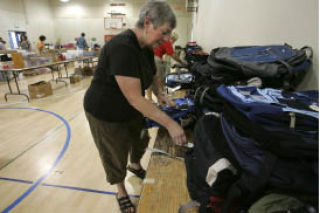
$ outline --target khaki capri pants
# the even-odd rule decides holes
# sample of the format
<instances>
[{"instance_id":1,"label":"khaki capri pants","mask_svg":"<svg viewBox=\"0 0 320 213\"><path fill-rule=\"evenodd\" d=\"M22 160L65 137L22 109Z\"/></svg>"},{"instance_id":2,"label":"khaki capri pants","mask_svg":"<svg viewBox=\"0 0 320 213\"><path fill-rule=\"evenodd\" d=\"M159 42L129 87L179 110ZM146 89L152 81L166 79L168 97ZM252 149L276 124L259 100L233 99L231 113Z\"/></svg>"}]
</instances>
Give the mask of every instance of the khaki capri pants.
<instances>
[{"instance_id":1,"label":"khaki capri pants","mask_svg":"<svg viewBox=\"0 0 320 213\"><path fill-rule=\"evenodd\" d=\"M119 123L109 122L98 119L86 111L86 116L89 123L92 135L100 156L106 175L107 181L111 184L115 184L122 183L126 176L126 170L128 159L128 155L130 152L130 163L139 163L147 147L150 138L148 132L144 127L145 123L143 118L125 122Z\"/></svg>"}]
</instances>

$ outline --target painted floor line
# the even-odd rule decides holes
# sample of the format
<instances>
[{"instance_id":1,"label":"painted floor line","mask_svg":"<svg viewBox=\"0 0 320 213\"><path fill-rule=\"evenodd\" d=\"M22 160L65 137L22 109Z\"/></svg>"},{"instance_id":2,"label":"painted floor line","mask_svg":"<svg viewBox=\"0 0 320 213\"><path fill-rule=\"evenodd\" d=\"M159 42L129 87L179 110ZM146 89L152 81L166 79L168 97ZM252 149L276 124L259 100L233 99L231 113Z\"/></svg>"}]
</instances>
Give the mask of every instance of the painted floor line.
<instances>
[{"instance_id":1,"label":"painted floor line","mask_svg":"<svg viewBox=\"0 0 320 213\"><path fill-rule=\"evenodd\" d=\"M0 180L3 180L10 181L23 183L30 184L34 183L32 181L24 180L17 179L9 178L0 177Z\"/></svg>"},{"instance_id":2,"label":"painted floor line","mask_svg":"<svg viewBox=\"0 0 320 213\"><path fill-rule=\"evenodd\" d=\"M9 161L7 163L0 167L0 171L1 170L9 165L19 158L24 154L30 150L37 145L41 143L51 136L54 134L52 133L54 133L60 129L64 127L64 125L60 125L62 126L59 126L54 129L49 131L49 133L48 133L41 139L37 142L33 144L24 150Z\"/></svg>"},{"instance_id":3,"label":"painted floor line","mask_svg":"<svg viewBox=\"0 0 320 213\"><path fill-rule=\"evenodd\" d=\"M56 159L47 172L44 174L37 180L33 183L31 185L27 190L2 211L2 213L8 213L16 206L21 202L44 181L44 180L53 170L62 158L67 149L68 148L71 136L71 130L70 126L66 120L61 116L58 114L51 111L41 109L37 108L21 107L22 108L16 107L14 108L0 108L3 109L16 109L29 110L33 110L42 112L50 114L55 117L62 121L67 130L67 134L64 146Z\"/></svg>"},{"instance_id":4,"label":"painted floor line","mask_svg":"<svg viewBox=\"0 0 320 213\"><path fill-rule=\"evenodd\" d=\"M4 168L11 164L12 163L19 158L28 151L32 149L32 148L46 140L46 139L50 137L56 132L60 129L64 127L63 123L62 125L61 125L57 127L52 130L51 130L41 139L37 142L33 144L24 150L16 156L2 166L0 167L0 171ZM69 120L69 122L71 121L81 114L81 112L77 112L79 113L75 113Z\"/></svg>"},{"instance_id":5,"label":"painted floor line","mask_svg":"<svg viewBox=\"0 0 320 213\"><path fill-rule=\"evenodd\" d=\"M112 192L100 190L86 188L80 187L68 186L64 185L60 185L52 184L42 183L41 186L51 187L67 189L71 190L80 191L95 193L101 194L112 195L116 195L116 192ZM0 180L16 182L28 184L33 184L33 182L32 181L17 179L12 178L8 178L0 177ZM135 195L129 194L130 197L138 198L140 197L139 195Z\"/></svg>"},{"instance_id":6,"label":"painted floor line","mask_svg":"<svg viewBox=\"0 0 320 213\"><path fill-rule=\"evenodd\" d=\"M46 186L60 188L69 189L71 190L82 191L96 193L112 195L116 195L117 194L116 192L112 192L99 190L84 188L80 187L66 186L62 185L48 184L44 183L41 185ZM141 196L137 195L130 195L128 196L138 198Z\"/></svg>"}]
</instances>

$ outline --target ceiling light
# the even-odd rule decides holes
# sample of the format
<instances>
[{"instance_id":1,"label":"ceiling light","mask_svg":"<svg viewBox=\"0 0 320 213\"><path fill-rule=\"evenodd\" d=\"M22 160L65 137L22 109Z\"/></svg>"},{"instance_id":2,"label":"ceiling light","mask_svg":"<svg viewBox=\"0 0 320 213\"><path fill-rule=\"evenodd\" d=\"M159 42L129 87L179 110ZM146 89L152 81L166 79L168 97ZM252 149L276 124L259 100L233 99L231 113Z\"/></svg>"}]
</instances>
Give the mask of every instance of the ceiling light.
<instances>
[{"instance_id":1,"label":"ceiling light","mask_svg":"<svg viewBox=\"0 0 320 213\"><path fill-rule=\"evenodd\" d=\"M60 1L66 3L64 2L69 2L69 0L60 0Z\"/></svg>"}]
</instances>

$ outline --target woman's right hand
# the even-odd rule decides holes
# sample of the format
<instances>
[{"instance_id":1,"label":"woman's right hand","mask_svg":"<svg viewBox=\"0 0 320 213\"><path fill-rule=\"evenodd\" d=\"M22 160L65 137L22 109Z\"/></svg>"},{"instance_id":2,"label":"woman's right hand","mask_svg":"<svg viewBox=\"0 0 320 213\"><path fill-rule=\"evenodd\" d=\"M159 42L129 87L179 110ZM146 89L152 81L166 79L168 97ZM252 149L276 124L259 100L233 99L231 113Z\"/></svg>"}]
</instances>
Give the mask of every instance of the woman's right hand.
<instances>
[{"instance_id":1,"label":"woman's right hand","mask_svg":"<svg viewBox=\"0 0 320 213\"><path fill-rule=\"evenodd\" d=\"M185 133L182 127L176 122L172 120L170 123L167 127L167 129L174 143L178 145L182 145L187 143L187 141Z\"/></svg>"}]
</instances>

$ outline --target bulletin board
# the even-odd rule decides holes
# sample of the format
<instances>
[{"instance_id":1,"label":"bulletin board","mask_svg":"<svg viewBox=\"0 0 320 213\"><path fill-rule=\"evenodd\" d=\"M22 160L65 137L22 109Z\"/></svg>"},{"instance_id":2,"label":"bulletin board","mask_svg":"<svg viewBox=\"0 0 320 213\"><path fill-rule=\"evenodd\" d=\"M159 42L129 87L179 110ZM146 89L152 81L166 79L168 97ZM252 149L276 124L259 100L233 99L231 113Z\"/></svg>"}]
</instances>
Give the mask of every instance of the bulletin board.
<instances>
[{"instance_id":1,"label":"bulletin board","mask_svg":"<svg viewBox=\"0 0 320 213\"><path fill-rule=\"evenodd\" d=\"M104 28L107 29L122 29L123 27L123 18L121 17L116 18L110 17L105 17L104 20Z\"/></svg>"}]
</instances>

